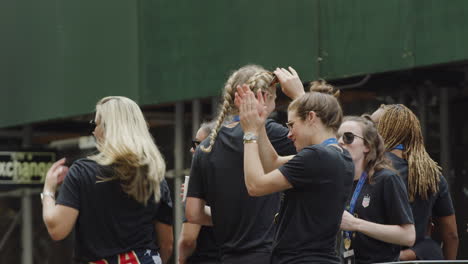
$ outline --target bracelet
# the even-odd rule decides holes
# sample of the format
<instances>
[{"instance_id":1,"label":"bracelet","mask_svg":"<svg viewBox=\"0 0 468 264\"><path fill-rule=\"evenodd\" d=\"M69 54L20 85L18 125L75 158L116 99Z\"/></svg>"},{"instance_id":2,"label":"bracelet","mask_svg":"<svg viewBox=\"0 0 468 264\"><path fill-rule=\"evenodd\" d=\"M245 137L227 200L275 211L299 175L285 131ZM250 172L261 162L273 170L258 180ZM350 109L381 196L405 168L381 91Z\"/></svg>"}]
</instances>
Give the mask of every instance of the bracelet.
<instances>
[{"instance_id":1,"label":"bracelet","mask_svg":"<svg viewBox=\"0 0 468 264\"><path fill-rule=\"evenodd\" d=\"M55 200L55 194L51 192L47 191L43 191L40 195L41 199L41 201L43 200L45 196L48 196Z\"/></svg>"},{"instance_id":2,"label":"bracelet","mask_svg":"<svg viewBox=\"0 0 468 264\"><path fill-rule=\"evenodd\" d=\"M257 140L253 139L249 139L251 140L244 140L243 142L244 144L249 143L257 143Z\"/></svg>"}]
</instances>

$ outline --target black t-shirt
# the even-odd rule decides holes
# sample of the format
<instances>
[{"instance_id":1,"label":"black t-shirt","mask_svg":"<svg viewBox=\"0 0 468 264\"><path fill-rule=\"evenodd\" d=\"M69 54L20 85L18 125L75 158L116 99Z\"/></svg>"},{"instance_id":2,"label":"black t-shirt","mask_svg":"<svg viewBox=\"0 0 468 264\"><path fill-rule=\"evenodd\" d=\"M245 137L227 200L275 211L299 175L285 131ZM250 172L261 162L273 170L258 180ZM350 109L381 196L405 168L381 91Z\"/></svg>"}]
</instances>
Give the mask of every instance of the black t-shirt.
<instances>
[{"instance_id":1,"label":"black t-shirt","mask_svg":"<svg viewBox=\"0 0 468 264\"><path fill-rule=\"evenodd\" d=\"M146 207L123 192L118 181L97 182L100 177L108 177L112 172L111 167L104 167L89 159L80 159L71 166L58 195L56 203L77 209L79 213L75 226L75 258L79 261L87 262L101 259L135 249L149 249L158 250L155 238L154 220L168 224L172 224L172 203L169 189L165 179L161 185L161 200L156 204L152 196Z\"/></svg>"},{"instance_id":2,"label":"black t-shirt","mask_svg":"<svg viewBox=\"0 0 468 264\"><path fill-rule=\"evenodd\" d=\"M294 188L285 191L283 204L279 215L273 253L273 263L340 263L335 253L336 237L339 230L343 212L352 186L354 171L354 165L349 152L331 145L327 146L320 144L304 148L292 159L279 169Z\"/></svg>"},{"instance_id":3,"label":"black t-shirt","mask_svg":"<svg viewBox=\"0 0 468 264\"><path fill-rule=\"evenodd\" d=\"M413 224L413 218L408 199L406 188L402 179L397 174L397 172L388 169L384 169L374 173L370 183L366 182L362 188L360 193L356 201L354 212L357 217L361 219L380 224L389 225L394 225ZM397 261L400 253L400 246L384 242L370 237L358 232L354 232L351 246L354 250L356 261L358 263L373 263ZM354 181L353 193L356 186L358 181Z\"/></svg>"},{"instance_id":4,"label":"black t-shirt","mask_svg":"<svg viewBox=\"0 0 468 264\"><path fill-rule=\"evenodd\" d=\"M443 217L455 214L447 182L445 177L441 176L438 188L439 188L438 192L430 195L426 201L417 196L415 197L414 201L410 203L414 217L416 233L416 241L415 246L419 243L425 240L429 221L431 217ZM405 160L390 152L387 152L387 157L391 160L394 167L402 178L406 186L408 186L408 162Z\"/></svg>"},{"instance_id":5,"label":"black t-shirt","mask_svg":"<svg viewBox=\"0 0 468 264\"><path fill-rule=\"evenodd\" d=\"M191 264L204 263L214 263L219 262L219 249L216 243L214 232L213 228L209 226L201 226L201 228L197 238L196 246L195 250L191 256L187 259L187 263ZM183 216L183 222L186 223L187 221L184 211Z\"/></svg>"},{"instance_id":6,"label":"black t-shirt","mask_svg":"<svg viewBox=\"0 0 468 264\"><path fill-rule=\"evenodd\" d=\"M244 182L243 153L244 149L243 140L243 131L239 124L231 128L223 127L219 130L217 138L211 152L205 153L198 147L193 158L188 193L188 197L195 197L205 200L211 207L212 218L216 240L220 248L221 257L228 257L234 255L248 254L254 252L270 252L273 238L273 219L279 208L280 198L279 193L258 197L249 196ZM266 127L269 138L279 155L289 155L295 152L294 146L287 136L288 131L285 127L268 120ZM207 146L209 142L209 138L200 144Z\"/></svg>"},{"instance_id":7,"label":"black t-shirt","mask_svg":"<svg viewBox=\"0 0 468 264\"><path fill-rule=\"evenodd\" d=\"M202 226L198 236L197 241L196 248L193 254L187 259L187 263L191 264L208 262L211 263L219 262L219 250L216 244L214 234L213 228L206 226Z\"/></svg>"}]
</instances>

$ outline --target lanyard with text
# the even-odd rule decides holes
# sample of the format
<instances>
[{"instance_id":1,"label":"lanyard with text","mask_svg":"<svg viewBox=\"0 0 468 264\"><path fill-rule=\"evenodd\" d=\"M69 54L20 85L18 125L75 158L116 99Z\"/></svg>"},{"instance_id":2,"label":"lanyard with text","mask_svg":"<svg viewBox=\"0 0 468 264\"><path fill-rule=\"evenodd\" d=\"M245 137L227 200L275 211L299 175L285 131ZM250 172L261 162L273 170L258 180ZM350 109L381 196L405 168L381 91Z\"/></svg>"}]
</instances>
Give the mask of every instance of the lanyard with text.
<instances>
[{"instance_id":1,"label":"lanyard with text","mask_svg":"<svg viewBox=\"0 0 468 264\"><path fill-rule=\"evenodd\" d=\"M320 144L325 146L329 145L334 144L338 144L338 142L336 138L331 138L327 139Z\"/></svg>"},{"instance_id":2,"label":"lanyard with text","mask_svg":"<svg viewBox=\"0 0 468 264\"><path fill-rule=\"evenodd\" d=\"M363 186L364 186L368 175L366 174L368 173L364 172L361 175L357 185L350 202L350 206L348 211L350 214L354 214L354 211L356 203ZM344 234L345 234L344 243L345 249L349 249L351 245L351 238L352 232L350 231L345 231Z\"/></svg>"}]
</instances>

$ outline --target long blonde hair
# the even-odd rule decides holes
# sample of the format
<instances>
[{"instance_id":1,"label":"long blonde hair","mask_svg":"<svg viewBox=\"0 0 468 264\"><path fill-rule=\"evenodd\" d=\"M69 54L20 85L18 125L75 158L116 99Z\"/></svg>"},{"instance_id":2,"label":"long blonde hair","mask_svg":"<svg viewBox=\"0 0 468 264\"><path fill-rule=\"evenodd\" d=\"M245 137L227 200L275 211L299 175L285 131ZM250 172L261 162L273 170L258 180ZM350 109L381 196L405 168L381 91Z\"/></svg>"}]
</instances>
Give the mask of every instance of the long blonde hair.
<instances>
[{"instance_id":1,"label":"long blonde hair","mask_svg":"<svg viewBox=\"0 0 468 264\"><path fill-rule=\"evenodd\" d=\"M266 92L271 92L275 89L272 85L276 77L273 73L267 71L262 67L258 65L247 65L232 73L225 84L223 92L223 102L220 107L219 113L216 119L214 127L211 131L210 136L210 141L208 147L200 146L201 150L205 152L211 152L220 128L227 116L237 114L239 110L234 107L234 99L237 85L248 84L253 93L258 91L259 89Z\"/></svg>"},{"instance_id":2,"label":"long blonde hair","mask_svg":"<svg viewBox=\"0 0 468 264\"><path fill-rule=\"evenodd\" d=\"M96 106L96 120L103 129L103 139L98 141L97 146L99 153L89 158L104 166L111 166L116 173L113 177L102 178L103 181L115 180L119 180L123 191L138 202L146 205L152 193L157 203L161 198L160 185L164 177L166 167L165 162L152 137L142 112L138 105L129 98L118 96L109 96L101 99Z\"/></svg>"},{"instance_id":3,"label":"long blonde hair","mask_svg":"<svg viewBox=\"0 0 468 264\"><path fill-rule=\"evenodd\" d=\"M410 201L414 201L415 196L419 196L426 201L430 194L437 193L441 174L441 167L430 157L425 148L424 141L419 121L415 114L408 108L401 104L394 104L392 105L381 105L380 108L383 112L377 126L379 132L384 139L386 151L390 151L399 144L404 144L403 156L408 160L408 192Z\"/></svg>"}]
</instances>

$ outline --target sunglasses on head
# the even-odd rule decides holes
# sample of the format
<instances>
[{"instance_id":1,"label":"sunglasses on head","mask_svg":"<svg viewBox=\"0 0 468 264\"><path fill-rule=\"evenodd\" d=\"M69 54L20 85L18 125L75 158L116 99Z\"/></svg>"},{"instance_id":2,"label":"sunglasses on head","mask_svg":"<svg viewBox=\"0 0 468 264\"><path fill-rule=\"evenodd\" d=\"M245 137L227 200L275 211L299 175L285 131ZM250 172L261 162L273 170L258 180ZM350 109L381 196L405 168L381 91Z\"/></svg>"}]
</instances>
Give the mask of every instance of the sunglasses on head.
<instances>
[{"instance_id":1,"label":"sunglasses on head","mask_svg":"<svg viewBox=\"0 0 468 264\"><path fill-rule=\"evenodd\" d=\"M94 119L93 119L89 121L90 130L90 134L92 134L94 131L97 125L96 124Z\"/></svg>"},{"instance_id":2,"label":"sunglasses on head","mask_svg":"<svg viewBox=\"0 0 468 264\"><path fill-rule=\"evenodd\" d=\"M196 140L192 140L192 148L195 150L197 147L201 142L201 141Z\"/></svg>"},{"instance_id":3,"label":"sunglasses on head","mask_svg":"<svg viewBox=\"0 0 468 264\"><path fill-rule=\"evenodd\" d=\"M351 132L345 132L344 134L343 132L342 139L343 137L343 142L346 144L352 144L354 141L355 137L359 138L365 141L365 139L363 137L356 135Z\"/></svg>"}]
</instances>

